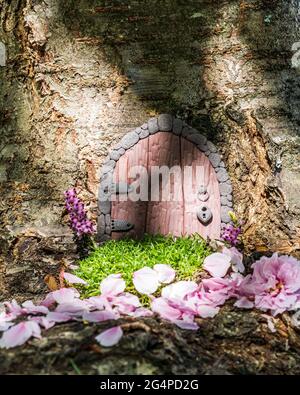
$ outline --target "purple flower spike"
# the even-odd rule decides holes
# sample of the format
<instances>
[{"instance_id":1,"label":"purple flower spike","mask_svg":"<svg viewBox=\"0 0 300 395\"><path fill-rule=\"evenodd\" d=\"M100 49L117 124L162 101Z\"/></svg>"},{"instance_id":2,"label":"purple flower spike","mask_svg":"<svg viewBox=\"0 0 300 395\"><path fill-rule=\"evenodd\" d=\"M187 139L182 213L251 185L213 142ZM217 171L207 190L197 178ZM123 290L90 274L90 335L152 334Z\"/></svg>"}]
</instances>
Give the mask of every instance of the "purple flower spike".
<instances>
[{"instance_id":1,"label":"purple flower spike","mask_svg":"<svg viewBox=\"0 0 300 395\"><path fill-rule=\"evenodd\" d=\"M72 188L64 193L65 197L65 206L70 218L70 225L73 230L80 239L85 235L91 235L95 233L95 227L93 223L89 219L88 221L87 212L84 205L80 200L77 195L75 188Z\"/></svg>"},{"instance_id":2,"label":"purple flower spike","mask_svg":"<svg viewBox=\"0 0 300 395\"><path fill-rule=\"evenodd\" d=\"M227 225L222 228L221 239L227 242L233 246L235 246L238 244L240 233L241 235L242 230L240 225L228 224L230 225Z\"/></svg>"}]
</instances>

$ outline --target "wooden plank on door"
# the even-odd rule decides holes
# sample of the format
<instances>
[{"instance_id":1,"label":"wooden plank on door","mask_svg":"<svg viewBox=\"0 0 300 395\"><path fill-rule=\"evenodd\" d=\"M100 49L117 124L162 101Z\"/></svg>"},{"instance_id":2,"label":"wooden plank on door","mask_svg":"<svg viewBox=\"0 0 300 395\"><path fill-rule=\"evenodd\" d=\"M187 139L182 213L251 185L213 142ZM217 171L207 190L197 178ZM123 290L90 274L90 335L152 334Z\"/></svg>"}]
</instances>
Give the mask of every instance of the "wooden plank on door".
<instances>
[{"instance_id":1,"label":"wooden plank on door","mask_svg":"<svg viewBox=\"0 0 300 395\"><path fill-rule=\"evenodd\" d=\"M199 151L195 145L181 137L181 163L184 175L183 178L184 217L184 230L185 234L190 235L195 233L199 233L205 238L209 237L213 239L220 237L220 225L221 221L220 214L220 199L219 186L215 171L208 159L203 153ZM213 214L213 220L207 225L201 224L197 217L197 210L203 205L207 205L211 210ZM201 202L197 196L200 185L206 185L209 195L209 199L205 202Z\"/></svg>"},{"instance_id":2,"label":"wooden plank on door","mask_svg":"<svg viewBox=\"0 0 300 395\"><path fill-rule=\"evenodd\" d=\"M148 171L151 175L151 199L158 193L160 201L149 200L148 206L146 224L146 232L150 234L159 234L166 235L171 234L175 236L181 236L183 232L183 204L182 185L180 164L180 138L170 133L163 132L159 132L149 137ZM157 177L154 177L155 169L164 165L169 169L173 168L176 172L170 178L160 181L167 181L167 183L161 182L157 186ZM162 200L162 198L167 199L169 200ZM168 191L171 194L168 196Z\"/></svg>"},{"instance_id":3,"label":"wooden plank on door","mask_svg":"<svg viewBox=\"0 0 300 395\"><path fill-rule=\"evenodd\" d=\"M112 219L123 219L133 224L135 228L128 232L112 232L112 238L116 240L126 237L126 236L134 238L140 238L144 235L147 211L147 201L133 201L130 199L131 193L128 200L124 202L124 195L119 195L116 200L112 204ZM148 139L143 139L131 149L126 151L126 153L118 160L114 173L114 182L126 182L130 184L135 180L130 178L130 171L135 166L144 166L145 170L147 169L148 157Z\"/></svg>"}]
</instances>

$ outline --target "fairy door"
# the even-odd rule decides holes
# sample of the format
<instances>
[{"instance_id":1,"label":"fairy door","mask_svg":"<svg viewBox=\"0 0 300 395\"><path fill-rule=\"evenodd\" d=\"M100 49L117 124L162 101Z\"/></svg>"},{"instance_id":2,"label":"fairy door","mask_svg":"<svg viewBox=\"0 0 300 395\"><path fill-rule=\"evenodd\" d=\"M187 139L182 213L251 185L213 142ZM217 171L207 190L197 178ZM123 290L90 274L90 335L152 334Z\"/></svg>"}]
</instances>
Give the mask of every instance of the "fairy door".
<instances>
[{"instance_id":1,"label":"fairy door","mask_svg":"<svg viewBox=\"0 0 300 395\"><path fill-rule=\"evenodd\" d=\"M111 204L112 238L119 239L125 236L140 238L145 234L156 234L180 236L198 233L204 237L216 238L220 237L221 217L221 210L219 182L214 168L206 155L198 149L194 143L172 133L166 132L159 132L140 140L122 155L116 163L113 175L114 185L128 185L128 193L117 194ZM118 224L129 224L128 229L119 229Z\"/></svg>"}]
</instances>

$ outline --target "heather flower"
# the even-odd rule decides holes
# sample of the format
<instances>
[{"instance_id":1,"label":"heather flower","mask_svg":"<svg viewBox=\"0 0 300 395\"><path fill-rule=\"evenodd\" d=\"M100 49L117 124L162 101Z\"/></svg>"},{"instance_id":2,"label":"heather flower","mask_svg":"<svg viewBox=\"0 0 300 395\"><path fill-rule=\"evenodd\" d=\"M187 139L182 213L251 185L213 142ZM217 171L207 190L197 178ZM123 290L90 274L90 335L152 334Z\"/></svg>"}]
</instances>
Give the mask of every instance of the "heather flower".
<instances>
[{"instance_id":1,"label":"heather flower","mask_svg":"<svg viewBox=\"0 0 300 395\"><path fill-rule=\"evenodd\" d=\"M242 231L241 229L241 225L235 224L228 224L230 225L225 225L222 229L221 235L221 239L228 243L232 246L236 246L238 244L239 238L240 235Z\"/></svg>"},{"instance_id":2,"label":"heather flower","mask_svg":"<svg viewBox=\"0 0 300 395\"><path fill-rule=\"evenodd\" d=\"M83 204L78 197L75 188L72 188L65 192L65 207L69 214L70 220L70 225L76 234L78 238L82 238L85 235L91 235L95 233L95 227L93 223L89 219L88 221L87 212Z\"/></svg>"}]
</instances>

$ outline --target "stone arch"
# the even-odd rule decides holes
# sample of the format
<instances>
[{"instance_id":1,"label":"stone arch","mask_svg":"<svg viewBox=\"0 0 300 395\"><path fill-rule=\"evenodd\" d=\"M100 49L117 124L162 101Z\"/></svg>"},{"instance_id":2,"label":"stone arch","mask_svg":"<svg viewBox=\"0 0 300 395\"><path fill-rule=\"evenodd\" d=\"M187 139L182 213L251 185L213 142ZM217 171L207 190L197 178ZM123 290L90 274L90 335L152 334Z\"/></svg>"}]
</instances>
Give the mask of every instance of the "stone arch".
<instances>
[{"instance_id":1,"label":"stone arch","mask_svg":"<svg viewBox=\"0 0 300 395\"><path fill-rule=\"evenodd\" d=\"M219 186L221 210L221 227L230 222L229 210L230 212L233 206L232 187L231 182L223 161L217 150L216 146L197 130L189 126L183 121L168 114L162 114L157 117L150 118L147 122L134 130L127 133L112 149L102 167L99 190L98 203L98 237L99 241L105 241L111 239L111 216L112 204L107 194L108 187L112 181L114 171L116 164L123 155L142 140L158 132L168 132L184 138L195 145L200 151L206 155L215 171Z\"/></svg>"}]
</instances>

